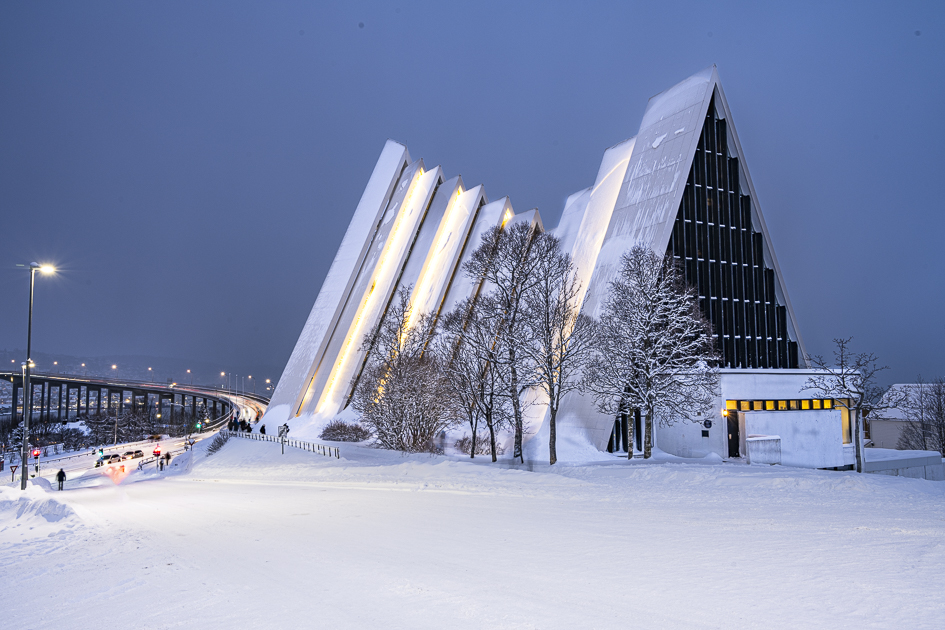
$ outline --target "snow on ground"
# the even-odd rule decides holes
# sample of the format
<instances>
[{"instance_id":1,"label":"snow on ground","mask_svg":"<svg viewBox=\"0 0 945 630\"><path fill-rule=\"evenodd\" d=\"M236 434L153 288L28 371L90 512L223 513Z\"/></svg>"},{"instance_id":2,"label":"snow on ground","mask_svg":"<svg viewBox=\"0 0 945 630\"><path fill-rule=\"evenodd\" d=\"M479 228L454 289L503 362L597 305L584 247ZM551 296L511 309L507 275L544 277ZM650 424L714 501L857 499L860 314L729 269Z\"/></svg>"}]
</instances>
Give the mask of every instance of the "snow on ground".
<instances>
[{"instance_id":1,"label":"snow on ground","mask_svg":"<svg viewBox=\"0 0 945 630\"><path fill-rule=\"evenodd\" d=\"M118 624L144 628L609 628L614 627L759 628L938 628L945 603L945 483L872 475L725 464L631 463L616 459L592 465L521 470L445 457L413 456L343 445L340 461L267 442L233 439L219 453L206 457L206 440L169 472L134 472L118 487L95 471L67 483L68 492L0 487L0 565L4 626L36 628L87 628Z\"/></svg>"}]
</instances>

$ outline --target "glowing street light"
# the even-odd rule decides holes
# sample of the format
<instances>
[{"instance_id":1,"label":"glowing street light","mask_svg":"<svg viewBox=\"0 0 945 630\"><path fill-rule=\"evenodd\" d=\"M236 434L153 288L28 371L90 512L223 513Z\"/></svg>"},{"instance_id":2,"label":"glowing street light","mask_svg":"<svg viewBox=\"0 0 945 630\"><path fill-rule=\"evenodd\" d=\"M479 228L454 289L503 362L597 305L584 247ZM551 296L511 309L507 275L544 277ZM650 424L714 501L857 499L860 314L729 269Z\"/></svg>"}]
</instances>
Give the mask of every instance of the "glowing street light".
<instances>
[{"instance_id":1,"label":"glowing street light","mask_svg":"<svg viewBox=\"0 0 945 630\"><path fill-rule=\"evenodd\" d=\"M30 384L30 368L34 367L31 357L31 345L32 317L35 274L37 270L46 275L54 273L56 269L51 265L43 265L33 262L29 264L30 276L29 307L27 351L27 359L23 366L24 401L25 405L24 416L24 429L21 446L21 463L22 469L21 490L25 490L27 486L28 474L28 467L27 463L29 430L32 412L32 388ZM26 265L17 265L23 267Z\"/></svg>"}]
</instances>

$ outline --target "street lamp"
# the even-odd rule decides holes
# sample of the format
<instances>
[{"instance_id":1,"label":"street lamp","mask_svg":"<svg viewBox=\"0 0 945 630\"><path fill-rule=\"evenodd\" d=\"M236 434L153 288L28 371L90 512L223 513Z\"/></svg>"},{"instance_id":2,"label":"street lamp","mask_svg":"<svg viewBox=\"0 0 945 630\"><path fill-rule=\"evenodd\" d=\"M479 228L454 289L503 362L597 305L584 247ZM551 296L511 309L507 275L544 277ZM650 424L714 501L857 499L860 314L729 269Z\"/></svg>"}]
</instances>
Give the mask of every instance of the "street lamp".
<instances>
[{"instance_id":1,"label":"street lamp","mask_svg":"<svg viewBox=\"0 0 945 630\"><path fill-rule=\"evenodd\" d=\"M193 385L193 376L190 369L187 369L187 374L189 374L191 375L190 384Z\"/></svg>"},{"instance_id":2,"label":"street lamp","mask_svg":"<svg viewBox=\"0 0 945 630\"><path fill-rule=\"evenodd\" d=\"M255 379L254 381L252 375L249 375L248 377L252 382L253 380L253 392L255 396Z\"/></svg>"},{"instance_id":3,"label":"street lamp","mask_svg":"<svg viewBox=\"0 0 945 630\"><path fill-rule=\"evenodd\" d=\"M27 360L23 367L25 413L24 414L24 428L21 447L21 463L22 467L21 490L26 490L28 476L27 463L29 430L32 412L32 389L30 383L30 368L34 366L31 357L31 339L34 284L35 274L37 270L46 275L54 273L55 267L48 265L43 265L33 262L29 264L30 276L29 307L27 353Z\"/></svg>"}]
</instances>

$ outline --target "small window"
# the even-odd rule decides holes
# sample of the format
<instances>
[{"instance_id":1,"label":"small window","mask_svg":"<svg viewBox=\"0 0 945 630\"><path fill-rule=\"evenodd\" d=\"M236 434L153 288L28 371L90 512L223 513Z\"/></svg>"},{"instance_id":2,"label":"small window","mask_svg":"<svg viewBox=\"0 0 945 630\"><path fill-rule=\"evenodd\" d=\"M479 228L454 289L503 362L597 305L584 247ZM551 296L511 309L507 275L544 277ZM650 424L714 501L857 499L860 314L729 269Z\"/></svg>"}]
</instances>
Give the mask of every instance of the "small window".
<instances>
[{"instance_id":1,"label":"small window","mask_svg":"<svg viewBox=\"0 0 945 630\"><path fill-rule=\"evenodd\" d=\"M801 409L804 410L810 409L810 401L808 400L802 400L801 403Z\"/></svg>"},{"instance_id":2,"label":"small window","mask_svg":"<svg viewBox=\"0 0 945 630\"><path fill-rule=\"evenodd\" d=\"M765 401L753 401L753 410L763 410L763 402Z\"/></svg>"},{"instance_id":3,"label":"small window","mask_svg":"<svg viewBox=\"0 0 945 630\"><path fill-rule=\"evenodd\" d=\"M833 403L832 399L827 399L823 400L823 408L825 409L829 409L833 408Z\"/></svg>"},{"instance_id":4,"label":"small window","mask_svg":"<svg viewBox=\"0 0 945 630\"><path fill-rule=\"evenodd\" d=\"M732 410L736 410L738 408L737 405L738 401L732 400L727 400L726 403L726 409Z\"/></svg>"},{"instance_id":5,"label":"small window","mask_svg":"<svg viewBox=\"0 0 945 630\"><path fill-rule=\"evenodd\" d=\"M743 411L749 411L751 407L750 405L750 401L748 401L742 400L744 401L739 401L740 405L740 410Z\"/></svg>"},{"instance_id":6,"label":"small window","mask_svg":"<svg viewBox=\"0 0 945 630\"><path fill-rule=\"evenodd\" d=\"M789 401L791 410L797 410L799 407L799 401L797 400L791 400L792 401Z\"/></svg>"},{"instance_id":7,"label":"small window","mask_svg":"<svg viewBox=\"0 0 945 630\"><path fill-rule=\"evenodd\" d=\"M765 409L768 410L774 410L775 408L775 401L769 400L765 402Z\"/></svg>"},{"instance_id":8,"label":"small window","mask_svg":"<svg viewBox=\"0 0 945 630\"><path fill-rule=\"evenodd\" d=\"M779 401L778 402L778 410L787 410L788 408L787 401L783 400Z\"/></svg>"},{"instance_id":9,"label":"small window","mask_svg":"<svg viewBox=\"0 0 945 630\"><path fill-rule=\"evenodd\" d=\"M821 409L821 400L819 399L815 399L812 401L813 405L813 409Z\"/></svg>"}]
</instances>

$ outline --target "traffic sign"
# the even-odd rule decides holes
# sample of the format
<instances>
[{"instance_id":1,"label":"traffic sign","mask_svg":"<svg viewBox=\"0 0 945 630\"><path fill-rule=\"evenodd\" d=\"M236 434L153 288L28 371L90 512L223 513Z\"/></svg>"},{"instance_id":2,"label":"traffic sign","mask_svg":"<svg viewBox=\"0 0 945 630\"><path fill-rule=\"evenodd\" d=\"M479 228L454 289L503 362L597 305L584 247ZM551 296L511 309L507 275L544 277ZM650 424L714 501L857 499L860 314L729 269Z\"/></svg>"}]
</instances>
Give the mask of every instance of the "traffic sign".
<instances>
[{"instance_id":1,"label":"traffic sign","mask_svg":"<svg viewBox=\"0 0 945 630\"><path fill-rule=\"evenodd\" d=\"M15 480L15 472L19 465L15 465L11 464L10 469L11 467L11 481Z\"/></svg>"}]
</instances>

